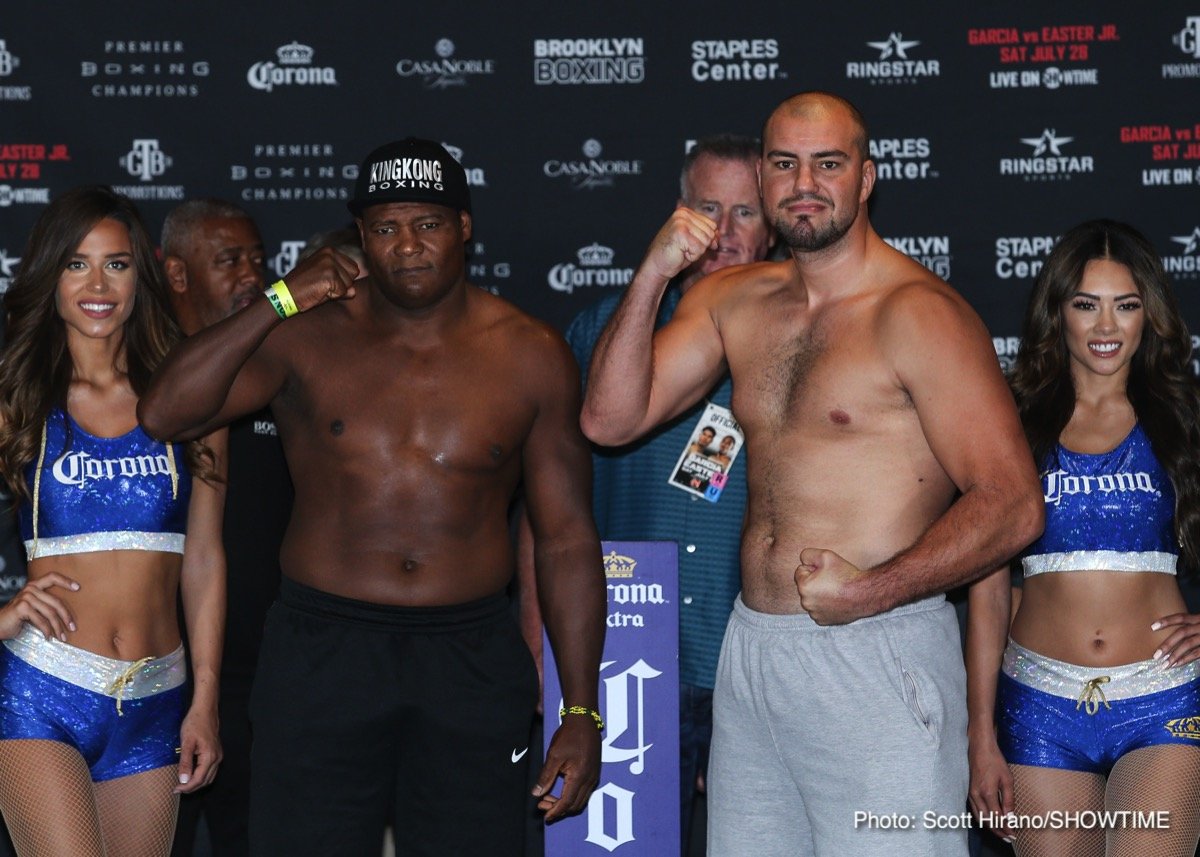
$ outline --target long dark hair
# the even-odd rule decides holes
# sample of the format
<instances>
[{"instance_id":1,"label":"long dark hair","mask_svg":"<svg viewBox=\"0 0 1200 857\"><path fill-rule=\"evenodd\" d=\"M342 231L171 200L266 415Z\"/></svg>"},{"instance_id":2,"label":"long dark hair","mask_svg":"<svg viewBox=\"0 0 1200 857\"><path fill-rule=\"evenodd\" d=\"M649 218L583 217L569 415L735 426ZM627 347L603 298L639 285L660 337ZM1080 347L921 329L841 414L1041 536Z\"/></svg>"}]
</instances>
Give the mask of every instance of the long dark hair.
<instances>
[{"instance_id":1,"label":"long dark hair","mask_svg":"<svg viewBox=\"0 0 1200 857\"><path fill-rule=\"evenodd\" d=\"M127 375L131 388L139 397L146 391L152 373L181 334L168 312L167 287L152 242L132 201L104 186L83 186L60 195L43 210L33 228L16 276L4 298L7 323L6 343L0 363L0 478L16 498L29 498L22 469L36 458L45 420L53 408L66 409L73 368L65 327L56 307L57 284L68 262L90 231L104 218L119 222L128 229L136 278L136 291L131 314L125 325L118 369ZM212 452L195 441L187 446L187 461L192 472L205 479L215 478Z\"/></svg>"},{"instance_id":2,"label":"long dark hair","mask_svg":"<svg viewBox=\"0 0 1200 857\"><path fill-rule=\"evenodd\" d=\"M1155 453L1169 475L1177 496L1176 531L1186 568L1200 569L1200 390L1188 367L1192 343L1160 259L1152 244L1132 226L1109 220L1094 220L1076 226L1061 238L1039 273L1026 312L1022 340L1011 378L1024 429L1037 462L1042 462L1055 447L1077 404L1062 321L1063 307L1078 290L1088 261L1106 258L1128 268L1141 296L1145 319L1139 347L1132 357L1126 393Z\"/></svg>"}]
</instances>

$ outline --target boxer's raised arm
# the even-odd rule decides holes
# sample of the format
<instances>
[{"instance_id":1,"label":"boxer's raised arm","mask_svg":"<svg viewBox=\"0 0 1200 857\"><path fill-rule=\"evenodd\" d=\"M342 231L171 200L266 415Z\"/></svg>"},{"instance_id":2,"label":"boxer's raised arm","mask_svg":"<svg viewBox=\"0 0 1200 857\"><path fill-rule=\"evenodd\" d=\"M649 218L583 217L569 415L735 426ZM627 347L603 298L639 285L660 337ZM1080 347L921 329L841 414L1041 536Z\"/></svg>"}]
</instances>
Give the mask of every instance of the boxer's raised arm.
<instances>
[{"instance_id":1,"label":"boxer's raised arm","mask_svg":"<svg viewBox=\"0 0 1200 857\"><path fill-rule=\"evenodd\" d=\"M284 321L265 296L219 323L201 331L176 345L157 369L138 405L138 418L148 434L158 439L189 440L200 437L240 416L265 407L279 391L285 379L285 362L263 346L270 333ZM331 300L353 297L357 266L353 260L331 249L324 249L300 264L283 280L297 311L303 312Z\"/></svg>"}]
</instances>

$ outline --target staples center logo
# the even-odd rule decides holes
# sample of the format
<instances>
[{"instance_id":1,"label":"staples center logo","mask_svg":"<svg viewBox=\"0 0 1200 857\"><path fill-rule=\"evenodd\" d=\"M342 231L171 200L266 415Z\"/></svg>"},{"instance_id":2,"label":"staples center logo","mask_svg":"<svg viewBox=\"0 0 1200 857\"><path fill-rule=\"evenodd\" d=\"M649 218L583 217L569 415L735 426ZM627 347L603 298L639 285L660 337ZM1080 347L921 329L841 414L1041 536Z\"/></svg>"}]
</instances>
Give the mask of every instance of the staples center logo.
<instances>
[{"instance_id":1,"label":"staples center logo","mask_svg":"<svg viewBox=\"0 0 1200 857\"><path fill-rule=\"evenodd\" d=\"M578 287L624 287L631 281L634 273L632 268L613 267L614 251L610 248L595 242L576 251L578 263L561 263L554 266L549 272L548 283L554 290L570 294Z\"/></svg>"},{"instance_id":2,"label":"staples center logo","mask_svg":"<svg viewBox=\"0 0 1200 857\"><path fill-rule=\"evenodd\" d=\"M866 80L875 85L882 84L916 83L918 79L940 76L940 61L935 59L910 59L907 54L909 50L922 44L917 40L905 40L900 32L892 31L884 41L866 41L867 46L879 51L878 59L873 61L852 61L846 63L846 78Z\"/></svg>"},{"instance_id":3,"label":"staples center logo","mask_svg":"<svg viewBox=\"0 0 1200 857\"><path fill-rule=\"evenodd\" d=\"M543 166L544 174L551 178L569 178L573 187L577 189L592 189L598 187L612 187L615 177L642 175L643 162L639 160L606 160L600 158L603 148L601 143L593 138L585 141L581 147L585 160L547 160Z\"/></svg>"},{"instance_id":4,"label":"staples center logo","mask_svg":"<svg viewBox=\"0 0 1200 857\"><path fill-rule=\"evenodd\" d=\"M1021 143L1034 149L1030 157L1002 158L999 163L1000 175L1019 176L1026 180L1068 180L1075 175L1094 172L1094 158L1089 155L1065 155L1062 148L1076 139L1069 136L1059 136L1056 129L1046 128L1039 136L1018 138Z\"/></svg>"},{"instance_id":5,"label":"staples center logo","mask_svg":"<svg viewBox=\"0 0 1200 857\"><path fill-rule=\"evenodd\" d=\"M20 63L19 59L7 50L5 39L0 39L0 76L9 76Z\"/></svg>"},{"instance_id":6,"label":"staples center logo","mask_svg":"<svg viewBox=\"0 0 1200 857\"><path fill-rule=\"evenodd\" d=\"M145 182L164 174L169 166L173 163L173 159L162 152L158 139L134 139L131 150L119 159L119 164L126 169L129 174Z\"/></svg>"},{"instance_id":7,"label":"staples center logo","mask_svg":"<svg viewBox=\"0 0 1200 857\"><path fill-rule=\"evenodd\" d=\"M787 72L780 69L778 41L774 38L764 39L697 40L691 43L691 75L696 82L753 81L787 79Z\"/></svg>"},{"instance_id":8,"label":"staples center logo","mask_svg":"<svg viewBox=\"0 0 1200 857\"><path fill-rule=\"evenodd\" d=\"M270 93L277 86L304 85L338 85L335 68L329 67L312 66L314 51L313 47L294 42L280 47L276 51L278 62L267 61L255 63L247 72L247 81L252 88Z\"/></svg>"},{"instance_id":9,"label":"staples center logo","mask_svg":"<svg viewBox=\"0 0 1200 857\"><path fill-rule=\"evenodd\" d=\"M428 60L401 59L395 66L396 73L403 78L421 76L424 87L428 89L443 89L453 86L464 86L469 76L494 74L496 62L492 59L453 59L456 48L454 42L447 38L442 38L435 44L434 49L438 59Z\"/></svg>"},{"instance_id":10,"label":"staples center logo","mask_svg":"<svg viewBox=\"0 0 1200 857\"><path fill-rule=\"evenodd\" d=\"M1007 236L997 238L995 242L995 271L997 276L1003 279L1036 277L1058 239L1052 235L1038 236Z\"/></svg>"}]
</instances>

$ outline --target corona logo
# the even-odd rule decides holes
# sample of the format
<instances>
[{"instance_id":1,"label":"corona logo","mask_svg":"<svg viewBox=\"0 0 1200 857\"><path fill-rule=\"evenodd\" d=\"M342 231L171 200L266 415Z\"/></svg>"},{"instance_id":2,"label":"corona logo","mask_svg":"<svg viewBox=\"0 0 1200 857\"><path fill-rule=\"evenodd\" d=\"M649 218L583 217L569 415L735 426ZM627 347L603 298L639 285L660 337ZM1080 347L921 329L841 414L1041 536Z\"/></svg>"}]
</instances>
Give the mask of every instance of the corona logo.
<instances>
[{"instance_id":1,"label":"corona logo","mask_svg":"<svg viewBox=\"0 0 1200 857\"><path fill-rule=\"evenodd\" d=\"M311 46L302 45L296 41L280 47L275 51L280 64L294 65L311 63L314 55L314 50Z\"/></svg>"},{"instance_id":2,"label":"corona logo","mask_svg":"<svg viewBox=\"0 0 1200 857\"><path fill-rule=\"evenodd\" d=\"M607 266L612 264L614 257L613 249L594 242L590 245L577 250L577 257L580 264L586 266Z\"/></svg>"},{"instance_id":3,"label":"corona logo","mask_svg":"<svg viewBox=\"0 0 1200 857\"><path fill-rule=\"evenodd\" d=\"M603 560L606 578L629 578L633 576L637 563L632 557L619 555L613 550Z\"/></svg>"}]
</instances>

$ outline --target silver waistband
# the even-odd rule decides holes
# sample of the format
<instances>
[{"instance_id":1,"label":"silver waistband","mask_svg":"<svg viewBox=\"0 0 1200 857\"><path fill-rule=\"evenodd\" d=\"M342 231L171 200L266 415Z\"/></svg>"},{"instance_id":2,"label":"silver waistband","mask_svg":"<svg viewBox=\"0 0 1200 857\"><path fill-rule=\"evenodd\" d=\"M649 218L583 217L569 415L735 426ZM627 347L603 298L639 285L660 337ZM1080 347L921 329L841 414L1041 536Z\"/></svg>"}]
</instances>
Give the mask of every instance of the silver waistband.
<instances>
[{"instance_id":1,"label":"silver waistband","mask_svg":"<svg viewBox=\"0 0 1200 857\"><path fill-rule=\"evenodd\" d=\"M1178 557L1174 554L1158 551L1145 551L1139 552L1103 550L1089 551L1082 550L1029 556L1022 559L1024 578L1044 573L1102 570L1136 573L1144 571L1176 575Z\"/></svg>"},{"instance_id":2,"label":"silver waistband","mask_svg":"<svg viewBox=\"0 0 1200 857\"><path fill-rule=\"evenodd\" d=\"M16 637L3 641L6 648L17 658L44 672L82 688L118 699L136 699L150 696L181 686L186 679L186 662L182 645L166 656L129 661L110 658L52 639L48 640L33 626L26 623Z\"/></svg>"},{"instance_id":3,"label":"silver waistband","mask_svg":"<svg viewBox=\"0 0 1200 857\"><path fill-rule=\"evenodd\" d=\"M1176 667L1164 666L1165 662L1152 659L1128 664L1106 667L1083 666L1057 660L1027 649L1010 639L1003 657L1002 672L1021 684L1060 697L1079 700L1089 687L1102 691L1104 698L1111 700L1124 699L1142 696L1180 686L1200 677L1200 660Z\"/></svg>"}]
</instances>

